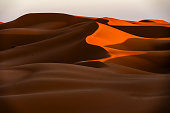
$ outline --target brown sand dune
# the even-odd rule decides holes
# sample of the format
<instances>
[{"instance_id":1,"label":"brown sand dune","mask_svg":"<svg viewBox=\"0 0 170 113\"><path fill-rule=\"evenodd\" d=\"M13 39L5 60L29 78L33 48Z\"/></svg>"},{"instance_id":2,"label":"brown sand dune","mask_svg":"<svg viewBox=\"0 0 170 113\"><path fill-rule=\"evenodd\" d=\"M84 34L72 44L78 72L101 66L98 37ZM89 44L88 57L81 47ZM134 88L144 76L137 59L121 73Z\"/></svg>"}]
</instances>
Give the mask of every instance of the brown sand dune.
<instances>
[{"instance_id":1,"label":"brown sand dune","mask_svg":"<svg viewBox=\"0 0 170 113\"><path fill-rule=\"evenodd\" d=\"M4 51L1 51L0 54L1 59L0 60L0 64L1 68L11 66L27 64L34 63L41 63L56 62L69 63L73 63L85 60L96 59L107 57L109 56L106 51L102 48L98 46L90 45L86 43L85 38L92 33L98 28L98 25L94 22L88 22L82 25L76 26L77 29L74 30L74 28L69 30L69 32L64 32L64 33L49 39L40 41L38 42L25 45L21 45Z\"/></svg>"},{"instance_id":2,"label":"brown sand dune","mask_svg":"<svg viewBox=\"0 0 170 113\"><path fill-rule=\"evenodd\" d=\"M110 59L104 62L109 62L118 64L134 68L147 71L149 72L160 73L170 73L170 51L148 51L144 54L127 56L116 58Z\"/></svg>"},{"instance_id":3,"label":"brown sand dune","mask_svg":"<svg viewBox=\"0 0 170 113\"><path fill-rule=\"evenodd\" d=\"M0 33L1 38L0 39L2 40L1 42L1 46L0 50L3 50L11 48L11 46L16 46L28 44L35 42L40 41L51 38L61 35L63 35L65 33L71 33L73 30L74 32L78 29L82 27L80 26L84 26L86 25L87 27L87 21L86 23L82 22L83 23L77 23L77 24L66 27L59 29L49 30L30 28L13 28L1 30ZM97 25L98 27L97 23L95 28L94 26L94 30L97 29Z\"/></svg>"},{"instance_id":4,"label":"brown sand dune","mask_svg":"<svg viewBox=\"0 0 170 113\"><path fill-rule=\"evenodd\" d=\"M129 39L128 39L124 42L120 44L109 45L108 47L109 47L117 49L125 50L136 51L148 51L163 50L170 50L170 40L153 39L145 39L147 38L143 39L135 38L131 38Z\"/></svg>"},{"instance_id":5,"label":"brown sand dune","mask_svg":"<svg viewBox=\"0 0 170 113\"><path fill-rule=\"evenodd\" d=\"M52 13L38 13L36 14L28 14L8 23L4 23L0 25L0 113L170 113L169 105L170 103L170 82L169 84L170 76L170 28L170 24L164 21L151 19L138 22L115 19L106 17L102 18L76 16L64 14Z\"/></svg>"},{"instance_id":6,"label":"brown sand dune","mask_svg":"<svg viewBox=\"0 0 170 113\"><path fill-rule=\"evenodd\" d=\"M138 22L151 22L163 24L170 24L170 23L163 20L150 19L145 19Z\"/></svg>"},{"instance_id":7,"label":"brown sand dune","mask_svg":"<svg viewBox=\"0 0 170 113\"><path fill-rule=\"evenodd\" d=\"M57 14L53 13L55 14L45 13L35 13L37 14L32 13L31 14L27 14L23 16L22 16L15 20L7 23L4 23L4 24L0 26L0 29L11 28L21 28L26 27L33 26L46 23L51 22L56 22L61 23L59 22L64 22L68 25L73 25L73 24L82 22L87 21L92 19L84 18L82 18L70 15L64 14L59 14L59 13Z\"/></svg>"},{"instance_id":8,"label":"brown sand dune","mask_svg":"<svg viewBox=\"0 0 170 113\"><path fill-rule=\"evenodd\" d=\"M137 36L151 38L166 38L170 37L170 33L169 30L170 32L170 27L158 26L113 26L113 27L123 31Z\"/></svg>"}]
</instances>

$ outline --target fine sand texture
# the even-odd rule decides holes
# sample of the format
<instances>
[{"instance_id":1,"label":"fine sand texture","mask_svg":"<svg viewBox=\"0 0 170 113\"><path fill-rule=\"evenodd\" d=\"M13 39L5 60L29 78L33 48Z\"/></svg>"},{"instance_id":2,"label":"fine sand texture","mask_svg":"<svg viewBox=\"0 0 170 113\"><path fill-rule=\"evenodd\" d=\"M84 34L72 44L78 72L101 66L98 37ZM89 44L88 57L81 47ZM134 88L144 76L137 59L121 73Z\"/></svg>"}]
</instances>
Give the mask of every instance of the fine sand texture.
<instances>
[{"instance_id":1,"label":"fine sand texture","mask_svg":"<svg viewBox=\"0 0 170 113\"><path fill-rule=\"evenodd\" d=\"M77 16L57 13L32 13L24 15L13 21L5 23L0 23L0 113L170 113L170 28L170 23L163 20L145 19L138 22L137 21L121 20L107 17L101 18Z\"/></svg>"}]
</instances>

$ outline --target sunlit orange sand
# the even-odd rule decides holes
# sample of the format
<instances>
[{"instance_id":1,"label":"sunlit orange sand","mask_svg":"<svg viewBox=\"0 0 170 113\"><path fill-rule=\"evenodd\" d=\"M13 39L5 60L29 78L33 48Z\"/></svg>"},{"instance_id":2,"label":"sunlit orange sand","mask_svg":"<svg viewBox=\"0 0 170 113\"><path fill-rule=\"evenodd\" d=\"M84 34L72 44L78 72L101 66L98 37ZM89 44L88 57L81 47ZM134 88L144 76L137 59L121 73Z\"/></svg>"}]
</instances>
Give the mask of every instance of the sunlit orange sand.
<instances>
[{"instance_id":1,"label":"sunlit orange sand","mask_svg":"<svg viewBox=\"0 0 170 113\"><path fill-rule=\"evenodd\" d=\"M145 19L138 22L137 21L121 20L107 17L101 18L77 16L53 13L36 13L22 16L13 21L5 23L0 23L0 113L170 113L170 91L169 79L170 73L170 23L163 20Z\"/></svg>"}]
</instances>

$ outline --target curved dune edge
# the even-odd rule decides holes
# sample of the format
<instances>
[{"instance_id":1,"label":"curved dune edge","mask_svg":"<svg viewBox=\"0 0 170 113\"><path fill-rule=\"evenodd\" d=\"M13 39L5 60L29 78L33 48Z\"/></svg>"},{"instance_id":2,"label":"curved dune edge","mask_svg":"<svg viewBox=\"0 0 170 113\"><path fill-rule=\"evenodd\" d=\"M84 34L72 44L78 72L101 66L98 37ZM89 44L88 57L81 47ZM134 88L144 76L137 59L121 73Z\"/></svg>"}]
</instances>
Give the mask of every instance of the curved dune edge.
<instances>
[{"instance_id":1,"label":"curved dune edge","mask_svg":"<svg viewBox=\"0 0 170 113\"><path fill-rule=\"evenodd\" d=\"M155 38L151 37L140 37L137 32L141 29L133 29L136 27L143 27L143 29L153 28L152 31L156 27L168 27L169 23L154 20L154 22L139 22L122 20L111 18L98 18L92 17L74 16L66 14L59 14L39 13L37 14L27 14L11 22L5 23L0 25L0 109L0 113L84 113L169 113L170 92L169 91L170 87L169 83L170 65L169 37L159 37ZM114 26L120 26L129 30L129 26L134 27L131 31L136 33L136 35L117 28ZM149 32L143 32L144 34Z\"/></svg>"},{"instance_id":2,"label":"curved dune edge","mask_svg":"<svg viewBox=\"0 0 170 113\"><path fill-rule=\"evenodd\" d=\"M155 66L153 65L157 66L157 69L160 70L158 69L162 70L161 68L162 65L163 71L165 69L163 72L164 73L170 73L168 70L170 69L169 65L165 63L160 64L160 63L154 65L149 63L151 61L147 60L143 62L149 62L145 64L147 68L145 68L142 64L137 66L131 66L136 63L134 62L133 63L133 59L130 60L128 66L127 64L120 61L116 62L113 61L116 60L120 58L123 61L124 58L134 56L135 56L138 58L139 55L139 63L143 61L140 57L149 54L153 54L152 50L157 50L161 57L164 53L163 52L159 52L162 48L164 51L164 47L167 51L168 53L169 47L169 38L165 38L161 39L162 38L157 38L151 39L153 38L147 38L133 35L119 29L114 28L100 23L98 23L99 25L99 27L97 31L91 35L86 38L87 43L94 45L97 45L103 47L110 55L110 57L102 59L94 60L92 61L96 61L114 63L124 65L126 64L126 66L135 68L139 69L156 73L163 73L161 71L159 72L153 68L152 70L151 68ZM127 45L126 44L127 40L128 42L129 40L133 40L130 45ZM130 46L137 50L129 49L128 49L128 46ZM169 60L167 59L162 62L169 62ZM169 55L165 55L166 58L169 58ZM112 38L115 37L116 37L116 39ZM129 62L127 61L125 60L125 62ZM121 49L122 47L122 51Z\"/></svg>"},{"instance_id":3,"label":"curved dune edge","mask_svg":"<svg viewBox=\"0 0 170 113\"><path fill-rule=\"evenodd\" d=\"M98 61L102 61L103 62L109 59L115 58L118 57L133 55L145 54L145 52L137 51L136 52L132 51L125 51L112 48L108 47L108 45L111 45L120 44L126 41L127 39L132 38L143 38L141 37L135 36L119 30L103 24L98 23L99 25L99 27L97 31L91 35L86 38L87 43L94 45L97 45L104 48L110 55L110 57L108 58L98 60ZM117 38L112 38L115 37Z\"/></svg>"}]
</instances>

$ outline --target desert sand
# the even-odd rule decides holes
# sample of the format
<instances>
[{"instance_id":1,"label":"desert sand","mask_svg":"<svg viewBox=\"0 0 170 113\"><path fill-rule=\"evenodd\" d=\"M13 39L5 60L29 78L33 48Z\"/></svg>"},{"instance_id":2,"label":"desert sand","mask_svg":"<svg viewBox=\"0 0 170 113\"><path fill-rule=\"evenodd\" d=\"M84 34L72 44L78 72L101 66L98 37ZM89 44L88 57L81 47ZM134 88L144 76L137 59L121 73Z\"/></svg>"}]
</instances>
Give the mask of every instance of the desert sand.
<instances>
[{"instance_id":1,"label":"desert sand","mask_svg":"<svg viewBox=\"0 0 170 113\"><path fill-rule=\"evenodd\" d=\"M0 23L0 113L170 113L169 104L170 106L170 23L163 20L145 19L138 22L137 21L121 20L107 17L101 18L77 16L65 14L53 13L33 13L24 15L13 21L5 23Z\"/></svg>"}]
</instances>

